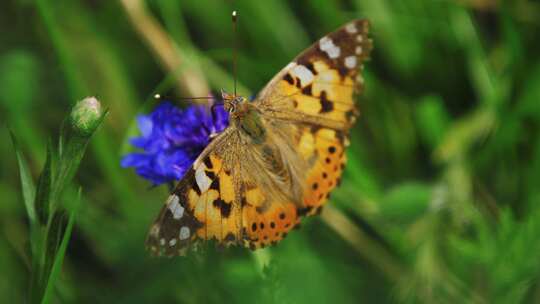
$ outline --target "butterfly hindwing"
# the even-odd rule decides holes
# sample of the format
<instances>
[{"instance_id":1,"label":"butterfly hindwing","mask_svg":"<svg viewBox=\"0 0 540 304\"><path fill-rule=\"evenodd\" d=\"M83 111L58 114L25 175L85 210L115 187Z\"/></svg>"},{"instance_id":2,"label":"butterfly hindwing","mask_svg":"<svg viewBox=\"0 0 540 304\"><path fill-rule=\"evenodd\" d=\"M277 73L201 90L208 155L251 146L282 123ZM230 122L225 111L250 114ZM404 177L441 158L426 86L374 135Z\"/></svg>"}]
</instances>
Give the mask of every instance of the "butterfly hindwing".
<instances>
[{"instance_id":1,"label":"butterfly hindwing","mask_svg":"<svg viewBox=\"0 0 540 304\"><path fill-rule=\"evenodd\" d=\"M243 245L253 250L275 244L284 238L292 228L298 224L300 219L297 213L297 203L283 196L277 195L266 189L259 183L254 182L255 178L253 177L256 173L244 165L241 172L242 182L239 192L242 209L242 217ZM253 161L248 157L247 162Z\"/></svg>"},{"instance_id":2,"label":"butterfly hindwing","mask_svg":"<svg viewBox=\"0 0 540 304\"><path fill-rule=\"evenodd\" d=\"M303 198L304 208L302 214L311 215L317 213L330 196L331 191L341 183L341 176L345 167L346 159L345 149L348 144L348 140L342 131L321 127L315 127L304 127L300 129L302 135L300 145L300 151L305 159L311 164L305 176L305 188Z\"/></svg>"}]
</instances>

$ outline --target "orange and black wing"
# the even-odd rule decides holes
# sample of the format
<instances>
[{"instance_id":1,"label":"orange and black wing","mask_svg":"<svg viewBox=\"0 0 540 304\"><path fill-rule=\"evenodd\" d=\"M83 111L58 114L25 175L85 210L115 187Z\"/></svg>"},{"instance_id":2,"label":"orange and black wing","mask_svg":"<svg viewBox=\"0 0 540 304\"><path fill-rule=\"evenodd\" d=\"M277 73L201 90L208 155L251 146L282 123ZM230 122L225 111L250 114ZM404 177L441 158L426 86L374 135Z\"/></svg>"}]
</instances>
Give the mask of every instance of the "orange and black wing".
<instances>
[{"instance_id":1,"label":"orange and black wing","mask_svg":"<svg viewBox=\"0 0 540 304\"><path fill-rule=\"evenodd\" d=\"M295 203L284 201L276 201L274 196L269 195L270 191L261 188L254 180L254 176L263 172L257 172L255 167L247 168L243 164L255 162L253 154L249 152L249 146L242 144L234 129L229 129L222 134L205 150L169 196L157 219L151 227L146 243L152 254L166 256L183 255L190 249L195 248L202 241L212 240L221 246L240 245L254 249L277 243L299 222Z\"/></svg>"},{"instance_id":2,"label":"orange and black wing","mask_svg":"<svg viewBox=\"0 0 540 304\"><path fill-rule=\"evenodd\" d=\"M262 108L267 116L294 123L315 125L333 129L346 131L352 126L358 113L355 103L355 97L363 88L363 78L361 74L364 61L368 58L372 48L372 42L368 36L369 22L365 20L356 20L323 37L303 52L275 76L261 92L254 101Z\"/></svg>"},{"instance_id":3,"label":"orange and black wing","mask_svg":"<svg viewBox=\"0 0 540 304\"><path fill-rule=\"evenodd\" d=\"M263 110L263 114L279 128L294 128L294 138L289 139L296 143L298 152L308 165L304 183L303 206L298 207L298 214L314 214L325 203L330 193L339 183L346 161L345 149L348 144L348 132L354 123L359 113L355 102L356 96L362 91L364 84L362 74L363 63L369 56L372 46L372 41L368 36L369 22L365 20L356 20L321 38L282 70L261 92L255 101Z\"/></svg>"}]
</instances>

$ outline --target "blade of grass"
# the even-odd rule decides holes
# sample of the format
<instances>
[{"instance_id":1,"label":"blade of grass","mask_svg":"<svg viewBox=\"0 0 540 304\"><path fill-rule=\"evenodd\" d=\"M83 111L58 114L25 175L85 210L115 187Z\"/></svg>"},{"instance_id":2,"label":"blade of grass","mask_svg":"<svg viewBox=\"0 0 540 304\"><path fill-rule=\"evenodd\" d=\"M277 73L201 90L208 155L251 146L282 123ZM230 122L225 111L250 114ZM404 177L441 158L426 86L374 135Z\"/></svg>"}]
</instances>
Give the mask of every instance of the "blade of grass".
<instances>
[{"instance_id":1,"label":"blade of grass","mask_svg":"<svg viewBox=\"0 0 540 304\"><path fill-rule=\"evenodd\" d=\"M52 143L49 141L47 148L47 152L46 161L43 169L38 180L35 197L34 206L40 224L44 225L47 221L50 211L51 192L53 184L53 170L52 172L53 164L53 151Z\"/></svg>"},{"instance_id":2,"label":"blade of grass","mask_svg":"<svg viewBox=\"0 0 540 304\"><path fill-rule=\"evenodd\" d=\"M161 26L148 12L143 2L138 0L122 0L121 2L133 25L141 36L151 48L165 69L177 76L178 83L181 90L192 96L204 96L209 93L209 89L203 76L201 71L190 65L188 60L184 57L182 51L174 43L166 33ZM185 71L177 71L181 67L185 67Z\"/></svg>"},{"instance_id":3,"label":"blade of grass","mask_svg":"<svg viewBox=\"0 0 540 304\"><path fill-rule=\"evenodd\" d=\"M495 114L488 107L482 107L474 112L458 120L454 121L447 131L444 137L440 140L440 144L434 149L434 158L436 162L443 163L452 159L460 156L467 152L475 141L484 138L493 130L496 125L496 121Z\"/></svg>"},{"instance_id":4,"label":"blade of grass","mask_svg":"<svg viewBox=\"0 0 540 304\"><path fill-rule=\"evenodd\" d=\"M31 225L34 225L36 221L36 212L34 206L35 191L35 186L29 171L28 165L22 154L19 149L18 143L14 134L11 130L9 130L12 142L15 152L18 164L20 175L22 190L23 198L27 214L30 221Z\"/></svg>"},{"instance_id":5,"label":"blade of grass","mask_svg":"<svg viewBox=\"0 0 540 304\"><path fill-rule=\"evenodd\" d=\"M340 211L332 206L332 203L328 203L321 214L323 221L329 226L348 243L364 258L381 270L390 281L398 282L407 274L407 270L393 257L383 248L360 229Z\"/></svg>"},{"instance_id":6,"label":"blade of grass","mask_svg":"<svg viewBox=\"0 0 540 304\"><path fill-rule=\"evenodd\" d=\"M70 207L73 209L71 209L67 225L61 242L54 260L52 267L43 298L41 303L44 304L50 303L53 289L56 284L65 256L66 251L71 235L76 215L79 209L81 198L81 188L79 188L74 206Z\"/></svg>"}]
</instances>

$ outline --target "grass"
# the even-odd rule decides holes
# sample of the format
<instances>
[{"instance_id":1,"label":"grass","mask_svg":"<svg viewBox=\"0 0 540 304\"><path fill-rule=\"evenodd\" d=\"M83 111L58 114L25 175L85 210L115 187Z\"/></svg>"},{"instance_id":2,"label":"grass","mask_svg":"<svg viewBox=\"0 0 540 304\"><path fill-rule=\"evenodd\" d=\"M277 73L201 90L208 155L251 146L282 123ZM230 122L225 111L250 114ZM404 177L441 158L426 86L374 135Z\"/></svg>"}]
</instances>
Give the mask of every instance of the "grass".
<instances>
[{"instance_id":1,"label":"grass","mask_svg":"<svg viewBox=\"0 0 540 304\"><path fill-rule=\"evenodd\" d=\"M69 202L79 201L75 184L83 186L79 204L68 222L72 233L57 247L66 254L62 264L51 261L54 283L43 290L51 303L223 302L292 303L533 303L540 302L540 186L540 51L537 35L540 25L540 6L532 1L395 1L381 0L272 2L191 0L187 1L25 1L11 0L0 3L0 120L9 125L17 139L18 152L14 154L8 129L0 129L0 192L3 198L0 209L0 302L25 302L34 291L29 284L35 267L32 263L34 223L40 215L29 210L40 173L46 162L48 138L56 132L74 102L90 95L97 95L110 114L93 137L73 183L69 183L62 197ZM276 247L254 253L239 249L218 251L211 248L198 256L174 259L150 259L143 246L147 230L167 194L165 187L152 189L132 172L119 168L119 160L133 131L134 116L152 107L154 92L182 97L198 94L206 87L231 90L233 81L231 72L233 35L229 12L239 10L239 92L250 95L256 92L281 68L310 43L353 17L371 19L375 46L371 61L366 66L366 90L358 100L362 115L352 134L349 161L341 187L334 192L329 212L310 219Z\"/></svg>"}]
</instances>

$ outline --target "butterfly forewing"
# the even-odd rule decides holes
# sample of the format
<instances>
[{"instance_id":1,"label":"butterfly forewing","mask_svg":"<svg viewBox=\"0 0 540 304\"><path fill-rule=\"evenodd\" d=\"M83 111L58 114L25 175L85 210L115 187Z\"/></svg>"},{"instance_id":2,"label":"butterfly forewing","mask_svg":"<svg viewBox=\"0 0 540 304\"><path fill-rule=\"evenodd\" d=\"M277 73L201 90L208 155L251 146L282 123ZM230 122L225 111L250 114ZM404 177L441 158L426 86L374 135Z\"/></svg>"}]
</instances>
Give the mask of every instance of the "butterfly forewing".
<instances>
[{"instance_id":1,"label":"butterfly forewing","mask_svg":"<svg viewBox=\"0 0 540 304\"><path fill-rule=\"evenodd\" d=\"M356 20L323 37L307 49L281 71L270 82L261 92L256 100L267 113L278 119L294 121L322 126L340 130L348 130L354 122L358 114L353 95L360 92L363 87L363 79L360 73L363 63L368 57L372 48L372 41L367 36L369 25L368 20Z\"/></svg>"},{"instance_id":2,"label":"butterfly forewing","mask_svg":"<svg viewBox=\"0 0 540 304\"><path fill-rule=\"evenodd\" d=\"M221 134L205 149L168 198L158 217L151 228L147 240L147 246L154 254L170 256L185 253L186 249L194 245L200 240L215 240L219 243L233 244L241 240L241 207L236 203L235 168L238 164L238 144L235 140L235 129L228 129Z\"/></svg>"}]
</instances>

